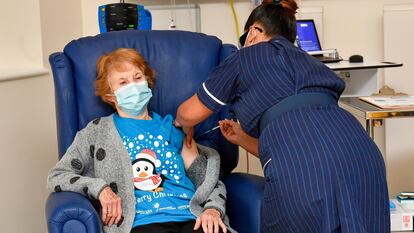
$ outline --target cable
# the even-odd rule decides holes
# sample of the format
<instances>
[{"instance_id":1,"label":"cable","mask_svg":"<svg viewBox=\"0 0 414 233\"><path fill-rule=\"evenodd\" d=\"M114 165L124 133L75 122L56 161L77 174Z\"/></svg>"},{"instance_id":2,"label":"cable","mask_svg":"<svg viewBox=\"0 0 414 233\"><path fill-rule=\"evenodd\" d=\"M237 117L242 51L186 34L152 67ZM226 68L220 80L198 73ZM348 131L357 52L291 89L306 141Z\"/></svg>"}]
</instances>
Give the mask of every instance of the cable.
<instances>
[{"instance_id":1,"label":"cable","mask_svg":"<svg viewBox=\"0 0 414 233\"><path fill-rule=\"evenodd\" d=\"M298 13L297 18L301 18L302 14L302 4L301 0L297 0L298 9L297 13L297 15Z\"/></svg>"},{"instance_id":2,"label":"cable","mask_svg":"<svg viewBox=\"0 0 414 233\"><path fill-rule=\"evenodd\" d=\"M175 24L176 18L176 7L175 0L170 0L171 10L171 19L169 27L170 30L175 30L176 28L176 22Z\"/></svg>"},{"instance_id":3,"label":"cable","mask_svg":"<svg viewBox=\"0 0 414 233\"><path fill-rule=\"evenodd\" d=\"M175 22L176 20L176 2L177 1L173 0L173 18Z\"/></svg>"},{"instance_id":4,"label":"cable","mask_svg":"<svg viewBox=\"0 0 414 233\"><path fill-rule=\"evenodd\" d=\"M237 38L241 37L240 36L239 25L237 16L234 6L233 0L229 0L229 3L231 7L235 23L236 29Z\"/></svg>"},{"instance_id":5,"label":"cable","mask_svg":"<svg viewBox=\"0 0 414 233\"><path fill-rule=\"evenodd\" d=\"M190 4L190 0L187 0L187 4L188 12L190 19L190 26L192 31L196 31L196 30L193 24L193 17L191 11Z\"/></svg>"},{"instance_id":6,"label":"cable","mask_svg":"<svg viewBox=\"0 0 414 233\"><path fill-rule=\"evenodd\" d=\"M249 161L249 153L246 149L245 151L246 159L246 173L249 174L250 169L250 165L249 167L250 164Z\"/></svg>"}]
</instances>

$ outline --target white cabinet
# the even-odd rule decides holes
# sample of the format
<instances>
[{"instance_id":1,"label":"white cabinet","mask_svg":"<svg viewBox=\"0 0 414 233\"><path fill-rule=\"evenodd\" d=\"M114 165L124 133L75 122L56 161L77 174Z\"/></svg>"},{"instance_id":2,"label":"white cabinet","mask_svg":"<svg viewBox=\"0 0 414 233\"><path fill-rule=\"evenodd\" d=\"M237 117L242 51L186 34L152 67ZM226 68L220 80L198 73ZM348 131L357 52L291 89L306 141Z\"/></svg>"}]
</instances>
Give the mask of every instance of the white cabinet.
<instances>
[{"instance_id":1,"label":"white cabinet","mask_svg":"<svg viewBox=\"0 0 414 233\"><path fill-rule=\"evenodd\" d=\"M338 63L330 63L326 65L336 72L338 76L346 82L346 86L342 97L368 96L374 93L378 93L378 91L382 86L382 84L378 77L379 69L386 68L400 67L402 64L390 62L378 62L368 61L360 63L351 63L347 61L342 61Z\"/></svg>"}]
</instances>

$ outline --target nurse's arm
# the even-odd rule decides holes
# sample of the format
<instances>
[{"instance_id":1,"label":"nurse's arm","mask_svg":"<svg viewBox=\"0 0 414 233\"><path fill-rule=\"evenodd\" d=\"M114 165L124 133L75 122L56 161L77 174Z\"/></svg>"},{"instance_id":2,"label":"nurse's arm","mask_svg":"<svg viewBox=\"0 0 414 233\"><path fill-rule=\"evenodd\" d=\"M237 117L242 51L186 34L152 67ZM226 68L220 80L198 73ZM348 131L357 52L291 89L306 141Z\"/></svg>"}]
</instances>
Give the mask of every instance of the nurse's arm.
<instances>
[{"instance_id":1,"label":"nurse's arm","mask_svg":"<svg viewBox=\"0 0 414 233\"><path fill-rule=\"evenodd\" d=\"M257 157L259 157L258 146L258 139L252 137L246 134L246 138L241 142L240 146L246 150L250 153Z\"/></svg>"},{"instance_id":2,"label":"nurse's arm","mask_svg":"<svg viewBox=\"0 0 414 233\"><path fill-rule=\"evenodd\" d=\"M181 127L186 135L185 144L187 147L191 147L191 144L193 136L193 127L197 124L208 118L213 112L209 109L201 102L196 94L195 94L180 105L177 111L175 123L175 126Z\"/></svg>"},{"instance_id":3,"label":"nurse's arm","mask_svg":"<svg viewBox=\"0 0 414 233\"><path fill-rule=\"evenodd\" d=\"M198 97L197 94L196 94L181 104L177 110L176 118L176 122L179 126L184 127L192 127L206 119L210 116L213 112L202 103Z\"/></svg>"}]
</instances>

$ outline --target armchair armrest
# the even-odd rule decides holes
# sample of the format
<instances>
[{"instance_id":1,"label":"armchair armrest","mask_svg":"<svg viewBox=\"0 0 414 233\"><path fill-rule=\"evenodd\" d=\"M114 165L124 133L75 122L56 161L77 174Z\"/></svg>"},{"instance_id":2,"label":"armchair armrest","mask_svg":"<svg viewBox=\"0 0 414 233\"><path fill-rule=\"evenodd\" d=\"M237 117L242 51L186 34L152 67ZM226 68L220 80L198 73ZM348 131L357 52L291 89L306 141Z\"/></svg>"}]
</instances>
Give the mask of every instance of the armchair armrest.
<instances>
[{"instance_id":1,"label":"armchair armrest","mask_svg":"<svg viewBox=\"0 0 414 233\"><path fill-rule=\"evenodd\" d=\"M259 176L240 173L233 173L225 177L224 182L227 188L227 213L229 217L231 226L240 233L260 233L260 214L264 188L265 178Z\"/></svg>"},{"instance_id":2,"label":"armchair armrest","mask_svg":"<svg viewBox=\"0 0 414 233\"><path fill-rule=\"evenodd\" d=\"M78 117L77 119L78 111L73 76L73 71L71 62L65 54L61 52L57 52L50 55L49 58L54 78L55 94L55 100L57 120L58 135L58 145L59 159L61 158L71 144L78 130Z\"/></svg>"},{"instance_id":3,"label":"armchair armrest","mask_svg":"<svg viewBox=\"0 0 414 233\"><path fill-rule=\"evenodd\" d=\"M48 197L46 205L46 216L49 233L66 233L70 232L85 233L100 233L101 231L99 215L89 200L80 194L72 192L60 192L58 193L53 193Z\"/></svg>"}]
</instances>

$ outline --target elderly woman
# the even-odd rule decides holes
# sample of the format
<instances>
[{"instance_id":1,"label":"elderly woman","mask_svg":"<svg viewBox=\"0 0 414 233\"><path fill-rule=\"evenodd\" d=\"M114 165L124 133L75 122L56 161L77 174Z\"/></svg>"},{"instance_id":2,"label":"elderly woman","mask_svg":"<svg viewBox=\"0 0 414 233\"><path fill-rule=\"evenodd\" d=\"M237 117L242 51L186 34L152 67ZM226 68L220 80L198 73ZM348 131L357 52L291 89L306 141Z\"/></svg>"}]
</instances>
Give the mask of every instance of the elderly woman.
<instances>
[{"instance_id":1,"label":"elderly woman","mask_svg":"<svg viewBox=\"0 0 414 233\"><path fill-rule=\"evenodd\" d=\"M78 133L63 157L50 172L48 178L48 188L52 191L71 191L80 193L89 198L99 200L104 232L158 232L174 232L178 233L197 232L211 233L227 232L225 209L226 190L222 182L218 180L220 163L218 154L213 150L199 145L191 147L183 146L184 134L172 125L173 119L171 115L163 117L147 110L147 105L152 95L151 88L155 80L155 73L138 52L132 49L118 49L100 58L97 64L96 94L104 101L116 109L116 113L94 120Z\"/></svg>"}]
</instances>

